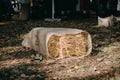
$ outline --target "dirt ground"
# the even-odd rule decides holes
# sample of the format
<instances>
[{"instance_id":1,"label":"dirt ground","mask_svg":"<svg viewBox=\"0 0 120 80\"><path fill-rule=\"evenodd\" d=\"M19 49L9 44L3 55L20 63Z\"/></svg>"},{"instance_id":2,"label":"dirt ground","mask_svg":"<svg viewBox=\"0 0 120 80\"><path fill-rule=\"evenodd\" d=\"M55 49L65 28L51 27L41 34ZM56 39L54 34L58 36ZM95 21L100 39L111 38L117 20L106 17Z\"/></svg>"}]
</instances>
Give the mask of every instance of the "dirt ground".
<instances>
[{"instance_id":1,"label":"dirt ground","mask_svg":"<svg viewBox=\"0 0 120 80\"><path fill-rule=\"evenodd\" d=\"M39 20L21 21L1 22L0 23L0 80L120 80L120 23L116 23L114 26L108 27L95 27L96 24L97 26L97 19L95 18L88 18L90 19L70 20L66 20L59 22L46 22ZM23 48L21 45L23 35L30 31L31 29L37 27L65 27L82 29L88 31L91 35L92 37L93 49L92 53L88 56L83 58L76 57L72 58L68 58L60 60L47 60L43 58L43 60L34 60L33 62L31 56L37 53L36 52L32 50Z\"/></svg>"}]
</instances>

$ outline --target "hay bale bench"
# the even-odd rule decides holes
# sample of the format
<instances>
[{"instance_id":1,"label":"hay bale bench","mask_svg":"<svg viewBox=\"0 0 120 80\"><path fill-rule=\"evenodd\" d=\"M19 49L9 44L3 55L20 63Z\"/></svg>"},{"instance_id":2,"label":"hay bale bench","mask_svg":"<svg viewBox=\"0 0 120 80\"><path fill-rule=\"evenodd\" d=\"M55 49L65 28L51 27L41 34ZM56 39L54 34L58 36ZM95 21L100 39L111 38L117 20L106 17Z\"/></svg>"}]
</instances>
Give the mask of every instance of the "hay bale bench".
<instances>
[{"instance_id":1,"label":"hay bale bench","mask_svg":"<svg viewBox=\"0 0 120 80\"><path fill-rule=\"evenodd\" d=\"M23 46L28 47L35 50L36 51L37 51L44 56L48 58L58 58L71 57L75 56L80 57L85 56L91 53L92 49L92 42L90 34L86 31L77 29L67 28L45 28L39 27L41 28L35 28L31 30L28 34L26 34L24 39L22 43Z\"/></svg>"}]
</instances>

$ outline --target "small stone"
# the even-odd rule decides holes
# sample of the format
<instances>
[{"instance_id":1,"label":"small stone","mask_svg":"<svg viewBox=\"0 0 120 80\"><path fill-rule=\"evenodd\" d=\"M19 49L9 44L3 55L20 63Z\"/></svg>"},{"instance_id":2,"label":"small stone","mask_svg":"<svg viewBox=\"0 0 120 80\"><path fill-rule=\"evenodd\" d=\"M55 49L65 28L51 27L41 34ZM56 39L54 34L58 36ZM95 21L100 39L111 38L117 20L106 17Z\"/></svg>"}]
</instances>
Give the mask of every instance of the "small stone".
<instances>
[{"instance_id":1,"label":"small stone","mask_svg":"<svg viewBox=\"0 0 120 80\"><path fill-rule=\"evenodd\" d=\"M21 74L20 76L24 78L25 76L25 74Z\"/></svg>"},{"instance_id":2,"label":"small stone","mask_svg":"<svg viewBox=\"0 0 120 80\"><path fill-rule=\"evenodd\" d=\"M79 69L79 67L77 66L73 67L76 69Z\"/></svg>"},{"instance_id":3,"label":"small stone","mask_svg":"<svg viewBox=\"0 0 120 80\"><path fill-rule=\"evenodd\" d=\"M55 80L59 79L57 77L53 77L54 80Z\"/></svg>"},{"instance_id":4,"label":"small stone","mask_svg":"<svg viewBox=\"0 0 120 80\"><path fill-rule=\"evenodd\" d=\"M99 62L103 61L103 58L97 58L98 63Z\"/></svg>"}]
</instances>

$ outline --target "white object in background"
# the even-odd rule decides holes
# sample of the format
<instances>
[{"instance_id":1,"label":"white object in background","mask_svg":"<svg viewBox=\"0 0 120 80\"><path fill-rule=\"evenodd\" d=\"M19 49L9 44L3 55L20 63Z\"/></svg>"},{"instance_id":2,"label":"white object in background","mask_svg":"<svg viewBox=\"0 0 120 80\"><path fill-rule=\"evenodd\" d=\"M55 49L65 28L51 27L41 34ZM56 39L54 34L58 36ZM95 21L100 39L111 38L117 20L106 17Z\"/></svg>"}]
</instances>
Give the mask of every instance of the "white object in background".
<instances>
[{"instance_id":1,"label":"white object in background","mask_svg":"<svg viewBox=\"0 0 120 80\"><path fill-rule=\"evenodd\" d=\"M61 19L57 19L54 17L55 13L55 4L54 0L52 0L52 18L50 19L48 18L44 20L47 21L61 21Z\"/></svg>"},{"instance_id":2,"label":"white object in background","mask_svg":"<svg viewBox=\"0 0 120 80\"><path fill-rule=\"evenodd\" d=\"M113 17L114 16L105 17L107 18L102 18L98 16L98 26L106 26L104 27L112 26L114 24Z\"/></svg>"},{"instance_id":3,"label":"white object in background","mask_svg":"<svg viewBox=\"0 0 120 80\"><path fill-rule=\"evenodd\" d=\"M118 0L117 9L117 11L120 11L120 0Z\"/></svg>"}]
</instances>

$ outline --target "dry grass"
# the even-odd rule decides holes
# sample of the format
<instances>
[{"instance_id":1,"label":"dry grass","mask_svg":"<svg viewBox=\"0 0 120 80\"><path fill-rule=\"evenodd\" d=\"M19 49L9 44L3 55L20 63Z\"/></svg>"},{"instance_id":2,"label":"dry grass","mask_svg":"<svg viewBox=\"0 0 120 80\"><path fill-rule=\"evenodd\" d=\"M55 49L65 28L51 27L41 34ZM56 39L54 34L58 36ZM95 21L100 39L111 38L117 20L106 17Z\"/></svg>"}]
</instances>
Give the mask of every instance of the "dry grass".
<instances>
[{"instance_id":1,"label":"dry grass","mask_svg":"<svg viewBox=\"0 0 120 80\"><path fill-rule=\"evenodd\" d=\"M86 54L87 54L88 49L87 38L85 38L85 36L79 33L77 34L67 34L63 36L59 36L53 35L51 36L49 41L48 42L48 51L51 57L61 57L59 56L63 57L78 56L82 56Z\"/></svg>"}]
</instances>

